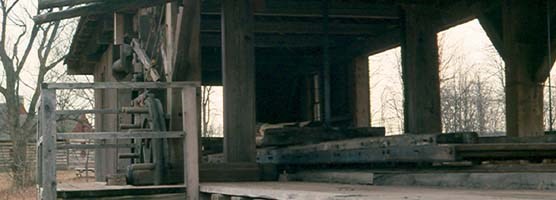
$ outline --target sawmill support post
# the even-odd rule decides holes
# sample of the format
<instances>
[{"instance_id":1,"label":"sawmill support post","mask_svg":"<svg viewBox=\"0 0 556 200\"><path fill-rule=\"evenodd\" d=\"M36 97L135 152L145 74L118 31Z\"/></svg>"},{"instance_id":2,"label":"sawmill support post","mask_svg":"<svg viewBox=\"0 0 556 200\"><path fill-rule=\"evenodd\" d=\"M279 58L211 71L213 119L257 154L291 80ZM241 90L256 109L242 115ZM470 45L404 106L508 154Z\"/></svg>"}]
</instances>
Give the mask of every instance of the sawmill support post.
<instances>
[{"instance_id":1,"label":"sawmill support post","mask_svg":"<svg viewBox=\"0 0 556 200\"><path fill-rule=\"evenodd\" d=\"M537 136L544 135L543 99L544 85L554 61L554 56L553 54L549 64L547 49L547 29L546 0L525 1L510 0L508 1L503 1L502 8L503 57L506 65L506 129L508 136Z\"/></svg>"},{"instance_id":2,"label":"sawmill support post","mask_svg":"<svg viewBox=\"0 0 556 200\"><path fill-rule=\"evenodd\" d=\"M256 130L255 97L255 76L254 53L253 14L252 8L253 4L253 0L227 0L222 2L222 60L223 82L224 104L224 154L226 162L255 162L255 134Z\"/></svg>"},{"instance_id":3,"label":"sawmill support post","mask_svg":"<svg viewBox=\"0 0 556 200\"><path fill-rule=\"evenodd\" d=\"M414 134L433 133L437 133L441 132L440 82L439 79L439 59L437 39L437 28L431 24L432 17L428 10L420 8L416 6L404 6L405 14L402 32L402 74L404 89L404 132Z\"/></svg>"}]
</instances>

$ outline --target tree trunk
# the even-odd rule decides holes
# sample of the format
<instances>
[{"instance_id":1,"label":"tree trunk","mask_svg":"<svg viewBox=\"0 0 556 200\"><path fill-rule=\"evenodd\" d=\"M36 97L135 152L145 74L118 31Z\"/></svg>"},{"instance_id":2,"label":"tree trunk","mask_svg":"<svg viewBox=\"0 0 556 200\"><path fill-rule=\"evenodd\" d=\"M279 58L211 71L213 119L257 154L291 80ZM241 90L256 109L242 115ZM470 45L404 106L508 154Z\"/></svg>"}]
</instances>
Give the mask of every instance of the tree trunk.
<instances>
[{"instance_id":1,"label":"tree trunk","mask_svg":"<svg viewBox=\"0 0 556 200\"><path fill-rule=\"evenodd\" d=\"M13 135L16 136L12 138L12 155L13 163L12 168L13 182L15 187L22 187L33 184L33 181L31 181L31 176L30 163L27 162L27 141L25 137L23 137L23 131L19 130L15 130L19 133Z\"/></svg>"}]
</instances>

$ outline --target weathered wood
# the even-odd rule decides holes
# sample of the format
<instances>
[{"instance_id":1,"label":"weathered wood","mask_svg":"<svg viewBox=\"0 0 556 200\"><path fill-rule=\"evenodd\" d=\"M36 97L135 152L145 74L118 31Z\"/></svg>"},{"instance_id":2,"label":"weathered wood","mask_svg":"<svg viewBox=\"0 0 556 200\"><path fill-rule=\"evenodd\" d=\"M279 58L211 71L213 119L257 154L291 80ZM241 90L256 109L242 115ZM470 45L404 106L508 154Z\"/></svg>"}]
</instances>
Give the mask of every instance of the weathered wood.
<instances>
[{"instance_id":1,"label":"weathered wood","mask_svg":"<svg viewBox=\"0 0 556 200\"><path fill-rule=\"evenodd\" d=\"M105 82L83 83L47 83L43 85L43 88L50 89L154 89L177 88L182 88L191 86L196 87L200 87L200 82L196 81L183 81L181 82Z\"/></svg>"},{"instance_id":2,"label":"weathered wood","mask_svg":"<svg viewBox=\"0 0 556 200\"><path fill-rule=\"evenodd\" d=\"M109 197L114 197L133 196L135 197L147 195L170 194L185 193L185 185L174 185L152 186L132 186L128 185L122 186L108 186L103 182L89 182L87 183L68 183L61 185L58 191L58 196L63 199L103 199Z\"/></svg>"},{"instance_id":3,"label":"weathered wood","mask_svg":"<svg viewBox=\"0 0 556 200\"><path fill-rule=\"evenodd\" d=\"M303 170L289 175L289 179L290 178L295 181L316 182L331 183L352 184L369 185L373 185L374 175L372 172L365 172L342 170Z\"/></svg>"},{"instance_id":4,"label":"weathered wood","mask_svg":"<svg viewBox=\"0 0 556 200\"><path fill-rule=\"evenodd\" d=\"M89 3L102 2L107 2L104 0L39 0L38 3L38 9L42 10L45 9L54 8L59 7L72 6Z\"/></svg>"},{"instance_id":5,"label":"weathered wood","mask_svg":"<svg viewBox=\"0 0 556 200\"><path fill-rule=\"evenodd\" d=\"M97 149L116 148L137 148L140 146L136 144L64 144L62 145L58 145L57 148L60 149L75 149L73 150L82 149Z\"/></svg>"},{"instance_id":6,"label":"weathered wood","mask_svg":"<svg viewBox=\"0 0 556 200\"><path fill-rule=\"evenodd\" d=\"M325 141L340 140L365 137L376 137L385 136L385 127L365 128L335 129L320 127L305 127L301 128L295 127L285 127L287 128L270 129L266 130L262 142L261 146L281 146L303 144L308 144L321 142Z\"/></svg>"},{"instance_id":7,"label":"weathered wood","mask_svg":"<svg viewBox=\"0 0 556 200\"><path fill-rule=\"evenodd\" d=\"M399 8L393 5L361 2L340 2L336 1L332 3L329 13L329 18L346 18L369 19L385 19L392 20L399 19L400 13ZM309 2L301 1L303 2L291 1L272 1L264 3L268 4L262 9L254 10L254 16L287 17L322 18L322 12L320 2ZM221 15L218 5L213 6L209 4L203 7L202 15Z\"/></svg>"},{"instance_id":8,"label":"weathered wood","mask_svg":"<svg viewBox=\"0 0 556 200\"><path fill-rule=\"evenodd\" d=\"M402 75L404 87L404 131L411 134L438 133L442 131L441 125L440 92L439 66L437 36L436 28L430 22L434 14L422 8L408 5L405 9L405 22L403 27L402 46Z\"/></svg>"},{"instance_id":9,"label":"weathered wood","mask_svg":"<svg viewBox=\"0 0 556 200\"><path fill-rule=\"evenodd\" d=\"M113 42L114 45L120 45L124 44L125 28L125 16L124 14L116 13L116 11L113 15L113 20L114 20L113 24L114 28L113 27L114 34L113 32L114 37Z\"/></svg>"},{"instance_id":10,"label":"weathered wood","mask_svg":"<svg viewBox=\"0 0 556 200\"><path fill-rule=\"evenodd\" d=\"M57 110L56 113L58 115L74 115L91 114L116 114L120 112L116 109L94 109L92 110Z\"/></svg>"},{"instance_id":11,"label":"weathered wood","mask_svg":"<svg viewBox=\"0 0 556 200\"><path fill-rule=\"evenodd\" d=\"M172 0L136 0L132 1L105 2L96 2L92 3L82 6L71 8L56 12L50 12L32 17L35 23L39 24L66 19L72 18L80 16L87 16L100 14L107 13L112 13L116 11L123 10L132 10L147 7L149 7L164 3L171 1Z\"/></svg>"},{"instance_id":12,"label":"weathered wood","mask_svg":"<svg viewBox=\"0 0 556 200\"><path fill-rule=\"evenodd\" d=\"M544 134L543 114L544 96L544 84L548 75L549 69L541 78L536 74L542 67L545 60L547 46L546 25L546 6L545 1L535 1L535 3L512 0L502 2L502 28L506 85L505 83L506 99L506 132L508 136L539 136ZM533 21L538 23L529 23Z\"/></svg>"},{"instance_id":13,"label":"weathered wood","mask_svg":"<svg viewBox=\"0 0 556 200\"><path fill-rule=\"evenodd\" d=\"M135 54L145 70L147 75L149 76L151 80L155 82L159 81L160 77L160 76L157 70L153 67L153 63L151 59L147 55L146 51L141 48L141 44L140 43L137 39L133 39L131 43L131 45Z\"/></svg>"},{"instance_id":14,"label":"weathered wood","mask_svg":"<svg viewBox=\"0 0 556 200\"><path fill-rule=\"evenodd\" d=\"M182 105L183 127L187 133L184 140L184 176L187 189L187 199L192 200L199 200L199 151L200 129L199 125L200 123L198 115L200 106L197 100L200 92L198 88L194 87L189 87L182 89Z\"/></svg>"},{"instance_id":15,"label":"weathered wood","mask_svg":"<svg viewBox=\"0 0 556 200\"><path fill-rule=\"evenodd\" d=\"M353 64L350 75L352 92L352 109L353 123L355 127L369 127L371 119L370 112L370 100L369 65L369 60L367 56L362 56L354 59Z\"/></svg>"},{"instance_id":16,"label":"weathered wood","mask_svg":"<svg viewBox=\"0 0 556 200\"><path fill-rule=\"evenodd\" d=\"M224 94L224 148L225 160L228 162L255 162L255 134L256 130L255 103L255 75L253 33L253 21L251 1L239 0L222 1L222 53L223 61L222 65Z\"/></svg>"},{"instance_id":17,"label":"weathered wood","mask_svg":"<svg viewBox=\"0 0 556 200\"><path fill-rule=\"evenodd\" d=\"M510 136L490 137L482 137L478 138L478 143L556 143L556 135L546 135L542 136L536 136L522 137Z\"/></svg>"},{"instance_id":18,"label":"weathered wood","mask_svg":"<svg viewBox=\"0 0 556 200\"><path fill-rule=\"evenodd\" d=\"M40 123L40 134L39 143L42 149L40 156L41 170L40 176L41 176L40 188L42 188L39 198L46 200L56 200L56 189L57 185L56 176L56 112L55 114L56 106L56 91L48 89L42 88L41 95L41 104L40 111L41 115L39 125Z\"/></svg>"},{"instance_id":19,"label":"weathered wood","mask_svg":"<svg viewBox=\"0 0 556 200\"><path fill-rule=\"evenodd\" d=\"M253 32L258 34L262 33L267 34L313 34L317 35L324 34L325 32L321 24L312 22L288 21L272 22L258 21L254 23ZM362 35L373 35L378 31L387 29L388 27L398 25L399 21L391 21L393 22L373 23L355 23L337 22L331 23L328 32L333 35L349 35L353 36ZM207 19L201 25L201 32L206 33L217 33L221 31L221 24L219 20Z\"/></svg>"},{"instance_id":20,"label":"weathered wood","mask_svg":"<svg viewBox=\"0 0 556 200\"><path fill-rule=\"evenodd\" d=\"M512 144L510 143L506 144L500 143L502 144L470 144L456 145L455 148L456 153L459 159L484 160L509 160L511 159L520 160L551 159L556 158L556 143L540 143L518 144Z\"/></svg>"},{"instance_id":21,"label":"weathered wood","mask_svg":"<svg viewBox=\"0 0 556 200\"><path fill-rule=\"evenodd\" d=\"M200 180L203 182L229 182L252 181L259 181L261 172L257 163L223 163L213 164L205 163L200 166Z\"/></svg>"},{"instance_id":22,"label":"weathered wood","mask_svg":"<svg viewBox=\"0 0 556 200\"><path fill-rule=\"evenodd\" d=\"M449 145L421 145L419 146L411 146L405 147L401 146L358 149L340 150L333 149L317 151L310 151L306 152L298 151L293 151L286 149L277 149L266 152L266 154L259 154L258 161L260 163L287 164L303 165L320 164L345 164L368 163L401 162L437 162L456 161L454 147Z\"/></svg>"},{"instance_id":23,"label":"weathered wood","mask_svg":"<svg viewBox=\"0 0 556 200\"><path fill-rule=\"evenodd\" d=\"M184 137L184 132L173 131L169 132L88 132L66 133L60 133L56 134L57 139L61 140L72 139L90 139L94 140L109 139L119 139L154 138L180 138Z\"/></svg>"}]
</instances>

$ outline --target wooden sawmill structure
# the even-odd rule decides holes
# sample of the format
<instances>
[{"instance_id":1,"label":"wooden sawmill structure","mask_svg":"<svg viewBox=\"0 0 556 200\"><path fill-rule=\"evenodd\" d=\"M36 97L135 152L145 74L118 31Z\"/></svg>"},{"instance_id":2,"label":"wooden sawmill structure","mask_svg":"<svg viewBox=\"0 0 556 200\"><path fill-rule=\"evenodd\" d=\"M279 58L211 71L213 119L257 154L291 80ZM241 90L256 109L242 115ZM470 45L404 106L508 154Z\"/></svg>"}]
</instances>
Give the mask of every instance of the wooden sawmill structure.
<instances>
[{"instance_id":1,"label":"wooden sawmill structure","mask_svg":"<svg viewBox=\"0 0 556 200\"><path fill-rule=\"evenodd\" d=\"M286 0L39 0L40 14L33 19L38 23L80 17L66 61L68 73L75 75L93 75L95 83L52 83L43 85L39 141L39 186L41 199L75 199L98 198L89 190L64 190L56 184L55 166L49 159L56 148L95 148L96 181L121 178L124 173L124 182L143 186L130 189L131 193L101 193L108 196L151 194L148 185L179 184L155 189L160 193L187 193L187 199L199 199L211 194L247 198L276 199L280 197L254 194L232 194L202 183L212 181L274 181L288 173L309 169L364 168L369 165L392 169L403 166L436 166L442 163L471 162L467 169L492 160L526 160L539 163L556 157L556 137L545 134L543 124L543 85L556 58L555 51L546 51L556 46L556 38L549 32L556 32L556 5L542 0ZM437 32L477 18L504 61L506 73L506 137L482 138L475 133L442 133ZM401 45L402 70L404 89L404 136L384 136L384 128L370 128L369 56ZM209 146L215 141L200 136L200 85L222 85L224 98L224 136L216 150ZM57 89L95 89L95 110L55 111ZM95 113L95 133L56 133L54 127L57 114ZM256 123L283 123L287 122L309 122L306 128L300 126L272 129L265 133L260 144L256 142ZM56 140L74 138L95 140L92 145L56 147ZM546 164L534 169L543 172L556 172L554 165ZM525 169L518 166L505 171L519 171Z\"/></svg>"}]
</instances>

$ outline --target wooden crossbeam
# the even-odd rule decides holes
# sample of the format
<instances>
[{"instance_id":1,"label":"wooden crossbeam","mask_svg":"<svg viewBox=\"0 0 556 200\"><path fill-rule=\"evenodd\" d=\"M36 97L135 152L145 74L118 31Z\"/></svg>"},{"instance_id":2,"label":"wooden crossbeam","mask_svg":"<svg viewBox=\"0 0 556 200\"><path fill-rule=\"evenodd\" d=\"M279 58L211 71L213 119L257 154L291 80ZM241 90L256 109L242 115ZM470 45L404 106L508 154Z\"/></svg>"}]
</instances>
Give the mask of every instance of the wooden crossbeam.
<instances>
[{"instance_id":1,"label":"wooden crossbeam","mask_svg":"<svg viewBox=\"0 0 556 200\"><path fill-rule=\"evenodd\" d=\"M38 3L38 9L40 10L54 8L59 7L72 6L90 3L101 2L106 2L102 0L39 0Z\"/></svg>"},{"instance_id":2,"label":"wooden crossbeam","mask_svg":"<svg viewBox=\"0 0 556 200\"><path fill-rule=\"evenodd\" d=\"M200 87L200 82L192 81L187 82L106 82L84 83L46 83L42 85L42 89L158 89L173 88L196 87Z\"/></svg>"},{"instance_id":3,"label":"wooden crossbeam","mask_svg":"<svg viewBox=\"0 0 556 200\"><path fill-rule=\"evenodd\" d=\"M91 114L115 114L119 113L119 111L115 109L96 109L94 110L62 110L56 111L56 114L59 115L74 115Z\"/></svg>"},{"instance_id":4,"label":"wooden crossbeam","mask_svg":"<svg viewBox=\"0 0 556 200\"><path fill-rule=\"evenodd\" d=\"M399 19L400 15L400 8L393 4L358 1L359 2L350 2L332 1L330 6L329 13L329 18L345 18L368 19ZM302 1L282 0L266 0L265 5L259 8L255 9L253 14L257 16L293 17L318 18L322 17L322 1L306 0ZM202 15L220 15L221 1L217 0L206 0L203 2Z\"/></svg>"},{"instance_id":5,"label":"wooden crossbeam","mask_svg":"<svg viewBox=\"0 0 556 200\"><path fill-rule=\"evenodd\" d=\"M136 144L64 144L62 145L57 146L57 149L75 149L73 150L80 149L97 149L116 148L136 148L140 146Z\"/></svg>"},{"instance_id":6,"label":"wooden crossbeam","mask_svg":"<svg viewBox=\"0 0 556 200\"><path fill-rule=\"evenodd\" d=\"M112 13L116 11L125 10L133 10L141 8L149 7L162 4L173 0L132 0L128 1L106 2L96 2L90 3L86 5L71 8L56 12L50 12L35 16L33 19L36 24L40 24L55 21L77 17L82 16L87 16L100 14L105 13Z\"/></svg>"},{"instance_id":7,"label":"wooden crossbeam","mask_svg":"<svg viewBox=\"0 0 556 200\"><path fill-rule=\"evenodd\" d=\"M57 133L57 140L76 139L91 139L95 140L108 139L124 139L147 138L183 138L185 132L172 131L174 132L88 132L66 133Z\"/></svg>"},{"instance_id":8,"label":"wooden crossbeam","mask_svg":"<svg viewBox=\"0 0 556 200\"><path fill-rule=\"evenodd\" d=\"M274 33L279 34L287 33L300 34L323 34L324 32L322 24L313 22L300 22L286 21L276 22L254 21L254 33L263 33L270 34ZM397 19L393 22L371 23L330 23L329 28L329 34L336 35L369 35L376 34L377 31L383 30L398 25ZM201 32L206 33L216 32L216 33L221 31L221 24L220 20L204 20L201 24Z\"/></svg>"}]
</instances>

